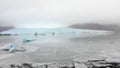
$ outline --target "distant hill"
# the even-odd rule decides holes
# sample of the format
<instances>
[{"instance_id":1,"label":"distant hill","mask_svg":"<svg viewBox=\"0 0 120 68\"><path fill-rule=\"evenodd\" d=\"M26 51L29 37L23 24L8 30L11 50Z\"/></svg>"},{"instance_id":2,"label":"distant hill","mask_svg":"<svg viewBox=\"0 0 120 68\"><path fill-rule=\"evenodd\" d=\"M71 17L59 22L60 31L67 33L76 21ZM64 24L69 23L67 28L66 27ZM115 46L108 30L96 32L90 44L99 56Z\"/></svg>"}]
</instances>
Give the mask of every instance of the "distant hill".
<instances>
[{"instance_id":1,"label":"distant hill","mask_svg":"<svg viewBox=\"0 0 120 68\"><path fill-rule=\"evenodd\" d=\"M98 30L105 30L117 32L120 32L120 26L116 24L105 24L107 25L93 23L90 23L86 24L73 24L70 26L68 27L71 28L83 29L87 29Z\"/></svg>"},{"instance_id":2,"label":"distant hill","mask_svg":"<svg viewBox=\"0 0 120 68\"><path fill-rule=\"evenodd\" d=\"M70 28L83 29L88 29L97 30L101 30L114 31L114 33L110 35L100 36L91 38L91 40L97 40L102 39L103 40L104 39L108 39L106 40L110 39L108 40L113 39L120 38L119 35L120 37L120 25L114 24L99 24L93 23L90 23L86 24L73 24L68 27ZM78 37L79 38L73 38L72 40L78 41L82 39L83 41L83 38ZM86 40L90 40L87 36L86 38L84 38Z\"/></svg>"},{"instance_id":3,"label":"distant hill","mask_svg":"<svg viewBox=\"0 0 120 68\"><path fill-rule=\"evenodd\" d=\"M15 28L12 26L0 26L0 32L4 31Z\"/></svg>"}]
</instances>

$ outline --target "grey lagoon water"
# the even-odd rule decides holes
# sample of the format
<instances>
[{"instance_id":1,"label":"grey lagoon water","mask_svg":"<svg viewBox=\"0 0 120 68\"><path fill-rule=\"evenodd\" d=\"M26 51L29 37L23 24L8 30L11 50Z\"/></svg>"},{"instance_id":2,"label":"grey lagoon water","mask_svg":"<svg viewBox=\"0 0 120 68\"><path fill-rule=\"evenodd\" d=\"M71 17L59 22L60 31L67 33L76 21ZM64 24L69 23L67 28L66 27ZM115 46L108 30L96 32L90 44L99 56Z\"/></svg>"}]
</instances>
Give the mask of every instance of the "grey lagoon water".
<instances>
[{"instance_id":1,"label":"grey lagoon water","mask_svg":"<svg viewBox=\"0 0 120 68\"><path fill-rule=\"evenodd\" d=\"M97 37L79 38L81 37L64 38L68 35L60 37L52 36L47 37L45 36L34 36L34 38L39 39L34 41L33 41L23 45L28 46L37 46L39 49L33 52L25 53L18 55L16 55L12 57L6 58L8 59L1 60L1 63L3 63L11 61L11 63L14 62L23 62L27 60L30 62L39 63L55 62L60 63L70 63L72 62L74 58L85 57L91 57L98 54L101 54L101 52L106 51L106 52L111 51L109 52L114 51L118 51L119 53L120 49L120 44L119 39L120 41L119 33L118 35L112 34L113 35L109 35ZM19 40L20 39L22 39L21 36L1 36L1 40L0 38L1 43L0 45L2 46L7 43L11 42L15 42L16 44L16 41L18 45L22 45L23 46ZM16 58L19 57L19 60ZM28 58L26 58L26 54L27 56ZM25 36L27 36L26 34ZM29 60L27 59L29 58Z\"/></svg>"}]
</instances>

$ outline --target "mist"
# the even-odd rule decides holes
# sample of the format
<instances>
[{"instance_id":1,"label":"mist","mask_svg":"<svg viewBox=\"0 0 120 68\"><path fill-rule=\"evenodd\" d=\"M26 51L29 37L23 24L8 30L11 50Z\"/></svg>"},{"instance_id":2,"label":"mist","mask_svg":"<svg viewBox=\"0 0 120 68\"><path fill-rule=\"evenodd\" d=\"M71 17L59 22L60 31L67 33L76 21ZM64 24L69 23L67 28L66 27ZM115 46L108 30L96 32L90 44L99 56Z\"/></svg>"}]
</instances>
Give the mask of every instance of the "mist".
<instances>
[{"instance_id":1,"label":"mist","mask_svg":"<svg viewBox=\"0 0 120 68\"><path fill-rule=\"evenodd\" d=\"M37 26L38 24L41 25L41 24L46 27L45 25L52 24L57 25L57 27L66 27L72 24L76 24L74 23L80 24L93 22L103 24L120 24L120 18L119 20L120 14L120 10L119 5L120 7L120 1L118 0L83 0L49 0L38 0L32 1L34 0L22 0L18 1L14 0L0 0L0 19L4 22L8 21L7 22L6 24L0 22L0 24L8 25L12 25L16 27L22 27L24 24L27 28L27 26L31 27L28 25L34 25L34 27L32 26L33 28ZM55 26L51 25L49 26L53 27ZM59 25L61 26L58 26Z\"/></svg>"}]
</instances>

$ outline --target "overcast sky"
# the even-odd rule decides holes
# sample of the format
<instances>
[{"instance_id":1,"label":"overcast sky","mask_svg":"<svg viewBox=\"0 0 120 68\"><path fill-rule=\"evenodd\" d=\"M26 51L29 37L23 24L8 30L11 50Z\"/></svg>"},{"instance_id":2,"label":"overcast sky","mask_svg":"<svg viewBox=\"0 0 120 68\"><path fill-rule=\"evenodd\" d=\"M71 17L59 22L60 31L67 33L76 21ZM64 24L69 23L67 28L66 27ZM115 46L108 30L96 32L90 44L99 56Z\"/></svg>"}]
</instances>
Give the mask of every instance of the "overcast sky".
<instances>
[{"instance_id":1,"label":"overcast sky","mask_svg":"<svg viewBox=\"0 0 120 68\"><path fill-rule=\"evenodd\" d=\"M0 0L0 19L1 25L13 25L17 27L58 27L67 26L76 23L87 23L91 22L100 23L106 23L104 24L114 23L119 24L120 20L120 0ZM6 24L7 23L9 24Z\"/></svg>"}]
</instances>

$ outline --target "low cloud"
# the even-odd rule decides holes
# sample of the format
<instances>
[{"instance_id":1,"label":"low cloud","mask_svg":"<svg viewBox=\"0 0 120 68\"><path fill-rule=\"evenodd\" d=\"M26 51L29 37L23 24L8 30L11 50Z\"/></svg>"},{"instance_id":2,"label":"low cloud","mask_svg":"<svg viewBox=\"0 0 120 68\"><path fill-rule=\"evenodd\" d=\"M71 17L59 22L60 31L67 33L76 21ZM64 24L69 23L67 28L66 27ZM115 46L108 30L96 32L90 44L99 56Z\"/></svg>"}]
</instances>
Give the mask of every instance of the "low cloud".
<instances>
[{"instance_id":1,"label":"low cloud","mask_svg":"<svg viewBox=\"0 0 120 68\"><path fill-rule=\"evenodd\" d=\"M93 22L105 24L114 23L119 24L120 20L119 18L120 16L120 10L119 5L120 7L120 1L118 0L85 0L19 0L21 1L15 0L1 0L0 3L0 19L10 22L16 26L19 24L22 24L27 22L36 23L33 21L36 21L40 23L45 23L47 21L58 23L59 21L64 27L64 25L68 26L74 23L80 23Z\"/></svg>"}]
</instances>

